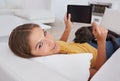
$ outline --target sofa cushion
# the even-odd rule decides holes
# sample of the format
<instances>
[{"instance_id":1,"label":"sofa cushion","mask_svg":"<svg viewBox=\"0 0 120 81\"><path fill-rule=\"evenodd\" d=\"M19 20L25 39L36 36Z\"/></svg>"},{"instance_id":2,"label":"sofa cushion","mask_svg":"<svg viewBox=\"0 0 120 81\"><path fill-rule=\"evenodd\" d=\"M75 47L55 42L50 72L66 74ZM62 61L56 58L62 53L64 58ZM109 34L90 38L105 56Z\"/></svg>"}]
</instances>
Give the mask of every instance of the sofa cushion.
<instances>
[{"instance_id":1,"label":"sofa cushion","mask_svg":"<svg viewBox=\"0 0 120 81\"><path fill-rule=\"evenodd\" d=\"M79 54L66 54L68 55L64 54L58 54L49 56L41 57L36 57L31 59L44 64L51 69L57 72L63 76L71 80L72 81L87 81L89 77L90 59L91 61L92 56L93 55L89 53L83 54L85 53L81 54L83 53Z\"/></svg>"},{"instance_id":2,"label":"sofa cushion","mask_svg":"<svg viewBox=\"0 0 120 81\"><path fill-rule=\"evenodd\" d=\"M47 10L43 9L45 10L39 9L41 10L37 9L38 10L29 9L25 10L27 9L19 9L14 11L14 15L18 16L31 21L42 20L47 20L51 19L52 20L48 22L52 23L50 22L55 22L55 17L54 13L50 12L52 11Z\"/></svg>"},{"instance_id":3,"label":"sofa cushion","mask_svg":"<svg viewBox=\"0 0 120 81\"><path fill-rule=\"evenodd\" d=\"M0 57L0 81L70 81L64 77L63 77L56 72L53 71L45 66L44 64L32 61L28 59L21 58L17 56L14 55L10 50L7 44L8 43L1 43L0 41L0 52L1 50Z\"/></svg>"}]
</instances>

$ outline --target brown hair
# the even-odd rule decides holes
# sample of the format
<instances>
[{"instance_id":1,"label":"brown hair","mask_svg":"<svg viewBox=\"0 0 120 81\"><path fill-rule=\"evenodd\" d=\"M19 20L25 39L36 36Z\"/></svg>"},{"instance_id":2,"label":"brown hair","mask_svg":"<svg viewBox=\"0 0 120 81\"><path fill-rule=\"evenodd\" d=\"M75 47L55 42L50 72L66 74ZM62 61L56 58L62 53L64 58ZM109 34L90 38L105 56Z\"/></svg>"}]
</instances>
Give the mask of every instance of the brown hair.
<instances>
[{"instance_id":1,"label":"brown hair","mask_svg":"<svg viewBox=\"0 0 120 81\"><path fill-rule=\"evenodd\" d=\"M24 24L17 27L11 32L9 39L9 48L10 48L12 52L18 56L25 58L29 58L33 57L33 54L32 56L31 51L29 43L29 36L31 32L32 29L36 27L39 27L39 25L31 23L27 23L29 24Z\"/></svg>"}]
</instances>

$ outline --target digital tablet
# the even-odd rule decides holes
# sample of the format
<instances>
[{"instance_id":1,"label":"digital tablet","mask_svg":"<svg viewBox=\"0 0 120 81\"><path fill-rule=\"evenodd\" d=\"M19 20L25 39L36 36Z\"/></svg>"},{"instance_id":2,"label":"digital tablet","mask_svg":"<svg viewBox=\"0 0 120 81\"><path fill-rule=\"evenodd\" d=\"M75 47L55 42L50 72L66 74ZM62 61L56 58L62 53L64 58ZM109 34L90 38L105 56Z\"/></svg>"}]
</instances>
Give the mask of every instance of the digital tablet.
<instances>
[{"instance_id":1,"label":"digital tablet","mask_svg":"<svg viewBox=\"0 0 120 81\"><path fill-rule=\"evenodd\" d=\"M89 5L67 5L67 14L70 13L71 15L71 21L74 22L87 23L91 23L92 11L92 7Z\"/></svg>"}]
</instances>

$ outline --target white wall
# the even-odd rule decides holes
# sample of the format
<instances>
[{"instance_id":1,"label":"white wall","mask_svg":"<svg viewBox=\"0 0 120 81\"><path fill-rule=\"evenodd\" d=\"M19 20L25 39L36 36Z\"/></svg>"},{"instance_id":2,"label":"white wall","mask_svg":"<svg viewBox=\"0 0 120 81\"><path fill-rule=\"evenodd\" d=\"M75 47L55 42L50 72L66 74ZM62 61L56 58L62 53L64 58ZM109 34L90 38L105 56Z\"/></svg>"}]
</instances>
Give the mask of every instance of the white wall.
<instances>
[{"instance_id":1,"label":"white wall","mask_svg":"<svg viewBox=\"0 0 120 81\"><path fill-rule=\"evenodd\" d=\"M33 4L33 0L26 0L28 5L30 5L26 7L31 8L44 8L52 10L55 14L57 19L62 20L63 20L63 18L66 12L67 6L67 4L75 4L84 5L89 4L87 3L91 1L95 1L99 2L97 1L102 2L111 2L113 4L112 7L114 9L119 9L120 7L120 0L34 0L34 2Z\"/></svg>"},{"instance_id":2,"label":"white wall","mask_svg":"<svg viewBox=\"0 0 120 81\"><path fill-rule=\"evenodd\" d=\"M23 8L36 9L48 9L52 10L55 14L56 16L57 21L58 19L63 21L64 16L66 12L67 6L67 4L79 4L84 5L88 4L89 1L94 1L105 2L109 2L113 3L113 7L111 8L115 9L119 9L120 7L120 0L0 0L0 2L3 1L4 1L8 4L11 5L9 6L16 4L14 5L18 5L18 8L20 4L23 6L25 7ZM22 3L23 1L23 4L20 3Z\"/></svg>"},{"instance_id":3,"label":"white wall","mask_svg":"<svg viewBox=\"0 0 120 81\"><path fill-rule=\"evenodd\" d=\"M67 4L71 4L69 3L74 4L88 4L88 0L34 0L34 2L33 4L33 0L24 0L26 5L25 4L25 8L29 9L27 8L32 9L30 8L35 9L35 8L39 9L43 9L41 8L48 9L52 10L55 14L57 19L63 20L63 18L66 12L67 6Z\"/></svg>"},{"instance_id":4,"label":"white wall","mask_svg":"<svg viewBox=\"0 0 120 81\"><path fill-rule=\"evenodd\" d=\"M25 2L25 8L30 9L48 9L50 6L51 0L24 0Z\"/></svg>"},{"instance_id":5,"label":"white wall","mask_svg":"<svg viewBox=\"0 0 120 81\"><path fill-rule=\"evenodd\" d=\"M58 19L63 20L65 14L67 10L67 4L76 4L81 5L79 4L84 5L88 4L88 0L51 0L51 5L50 9L54 12L55 12L57 20Z\"/></svg>"}]
</instances>

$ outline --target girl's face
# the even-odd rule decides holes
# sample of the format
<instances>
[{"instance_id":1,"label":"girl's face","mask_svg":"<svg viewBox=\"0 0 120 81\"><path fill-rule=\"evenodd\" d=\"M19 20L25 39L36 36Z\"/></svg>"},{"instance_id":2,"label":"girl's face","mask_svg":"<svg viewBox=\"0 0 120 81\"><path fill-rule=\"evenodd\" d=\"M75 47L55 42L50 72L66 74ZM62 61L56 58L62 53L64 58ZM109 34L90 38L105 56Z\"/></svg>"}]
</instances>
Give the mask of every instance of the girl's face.
<instances>
[{"instance_id":1,"label":"girl's face","mask_svg":"<svg viewBox=\"0 0 120 81\"><path fill-rule=\"evenodd\" d=\"M36 27L32 29L31 32L29 39L29 42L31 50L31 54L33 54L35 56L45 56L54 54L59 52L60 48L54 40L51 34L46 31L45 31L39 27Z\"/></svg>"}]
</instances>

